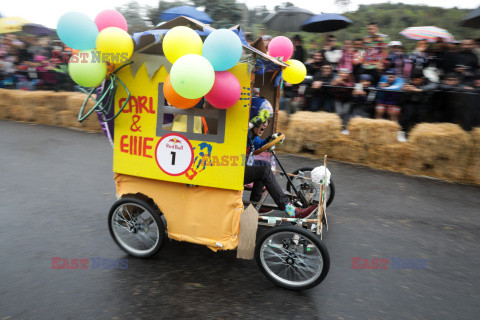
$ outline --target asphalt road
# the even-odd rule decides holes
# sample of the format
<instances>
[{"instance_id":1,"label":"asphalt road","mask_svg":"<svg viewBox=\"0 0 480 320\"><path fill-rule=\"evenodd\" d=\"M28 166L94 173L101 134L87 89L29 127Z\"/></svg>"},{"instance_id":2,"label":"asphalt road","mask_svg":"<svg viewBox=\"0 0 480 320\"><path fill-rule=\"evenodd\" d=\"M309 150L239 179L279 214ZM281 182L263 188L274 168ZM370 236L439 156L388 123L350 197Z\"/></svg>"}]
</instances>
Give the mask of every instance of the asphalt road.
<instances>
[{"instance_id":1,"label":"asphalt road","mask_svg":"<svg viewBox=\"0 0 480 320\"><path fill-rule=\"evenodd\" d=\"M116 199L112 171L112 149L102 135L40 125L0 121L0 319L363 319L477 319L480 312L480 188L387 172L331 161L329 166L337 187L336 199L329 209L329 230L323 238L331 256L331 269L326 279L316 288L302 292L292 292L276 287L262 276L253 261L237 260L234 251L215 253L204 247L169 241L155 258L147 260L134 259L127 256L115 245L109 234L106 220L109 208ZM52 270L51 257L87 259L98 257L105 259L128 259L128 268L121 270L98 269ZM352 257L390 259L386 269L352 269ZM318 165L318 160L281 154L284 164L291 170L301 166ZM392 258L411 259L426 259L423 268L394 269Z\"/></svg>"}]
</instances>

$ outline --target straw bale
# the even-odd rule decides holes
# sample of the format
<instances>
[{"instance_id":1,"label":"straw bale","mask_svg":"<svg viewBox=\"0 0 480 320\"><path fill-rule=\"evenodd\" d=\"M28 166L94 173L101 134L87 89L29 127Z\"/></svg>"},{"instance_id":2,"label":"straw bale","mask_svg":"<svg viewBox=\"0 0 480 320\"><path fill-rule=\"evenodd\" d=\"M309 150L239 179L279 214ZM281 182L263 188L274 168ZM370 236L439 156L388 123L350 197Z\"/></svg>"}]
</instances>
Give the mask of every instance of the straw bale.
<instances>
[{"instance_id":1,"label":"straw bale","mask_svg":"<svg viewBox=\"0 0 480 320\"><path fill-rule=\"evenodd\" d=\"M21 105L16 105L13 109L13 114L12 112L11 118L14 120L21 121L30 122L34 121L35 116L34 115L34 108L29 106Z\"/></svg>"},{"instance_id":2,"label":"straw bale","mask_svg":"<svg viewBox=\"0 0 480 320\"><path fill-rule=\"evenodd\" d=\"M331 139L331 158L337 160L350 162L361 163L365 162L366 158L366 151L362 143L345 137L337 139Z\"/></svg>"},{"instance_id":3,"label":"straw bale","mask_svg":"<svg viewBox=\"0 0 480 320\"><path fill-rule=\"evenodd\" d=\"M340 117L336 114L323 112L298 112L290 116L289 126L287 133L289 137L295 136L296 140L302 142L303 146L311 150L315 150L317 145L322 141L336 139L340 136L341 132L342 124Z\"/></svg>"},{"instance_id":4,"label":"straw bale","mask_svg":"<svg viewBox=\"0 0 480 320\"><path fill-rule=\"evenodd\" d=\"M415 126L410 133L409 141L415 149L415 157L433 165L437 160L448 160L457 161L461 163L468 157L471 150L471 137L456 124L446 123L437 124L423 123Z\"/></svg>"},{"instance_id":5,"label":"straw bale","mask_svg":"<svg viewBox=\"0 0 480 320\"><path fill-rule=\"evenodd\" d=\"M467 173L467 180L475 183L480 184L480 127L474 129L470 132L472 139L472 150L470 156L469 167Z\"/></svg>"},{"instance_id":6,"label":"straw bale","mask_svg":"<svg viewBox=\"0 0 480 320\"><path fill-rule=\"evenodd\" d=\"M63 111L59 111L55 114L57 115L56 121L60 126L71 127L77 127L77 128L81 126L77 119L77 115L78 115L77 111L73 110L61 110Z\"/></svg>"},{"instance_id":7,"label":"straw bale","mask_svg":"<svg viewBox=\"0 0 480 320\"><path fill-rule=\"evenodd\" d=\"M96 113L93 113L83 121L80 123L80 127L83 129L90 131L98 131L96 132L102 131L101 126Z\"/></svg>"},{"instance_id":8,"label":"straw bale","mask_svg":"<svg viewBox=\"0 0 480 320\"><path fill-rule=\"evenodd\" d=\"M399 124L393 121L378 119L370 119L358 117L354 117L349 122L347 127L349 131L350 138L363 144L368 145L380 145L393 144L397 142L397 136L400 129Z\"/></svg>"},{"instance_id":9,"label":"straw bale","mask_svg":"<svg viewBox=\"0 0 480 320\"><path fill-rule=\"evenodd\" d=\"M45 107L36 107L34 108L33 109L34 117L33 121L39 123L46 124L55 125L59 124L57 122L56 112L53 110L49 108Z\"/></svg>"},{"instance_id":10,"label":"straw bale","mask_svg":"<svg viewBox=\"0 0 480 320\"><path fill-rule=\"evenodd\" d=\"M70 109L70 105L68 102L69 98L73 96L74 97L82 96L86 98L86 95L82 93L76 92L55 92L49 91L51 92L46 93L45 98L48 100L46 106L56 111L60 111ZM75 106L75 109L80 108L81 104L79 106Z\"/></svg>"},{"instance_id":11,"label":"straw bale","mask_svg":"<svg viewBox=\"0 0 480 320\"><path fill-rule=\"evenodd\" d=\"M302 151L303 150L303 146L302 141L297 140L293 135L292 137L287 135L284 142L281 144L277 144L276 147L279 151L283 151L289 153L298 153Z\"/></svg>"},{"instance_id":12,"label":"straw bale","mask_svg":"<svg viewBox=\"0 0 480 320\"><path fill-rule=\"evenodd\" d=\"M409 171L409 169L412 165L414 150L413 146L409 143L393 143L395 144L379 145L373 145L367 149L368 153L367 157L367 161L368 165L385 169L396 171L403 171L401 172Z\"/></svg>"},{"instance_id":13,"label":"straw bale","mask_svg":"<svg viewBox=\"0 0 480 320\"><path fill-rule=\"evenodd\" d=\"M288 129L288 123L289 121L287 113L284 111L280 110L277 115L278 116L277 121L277 126L276 131L286 133Z\"/></svg>"}]
</instances>

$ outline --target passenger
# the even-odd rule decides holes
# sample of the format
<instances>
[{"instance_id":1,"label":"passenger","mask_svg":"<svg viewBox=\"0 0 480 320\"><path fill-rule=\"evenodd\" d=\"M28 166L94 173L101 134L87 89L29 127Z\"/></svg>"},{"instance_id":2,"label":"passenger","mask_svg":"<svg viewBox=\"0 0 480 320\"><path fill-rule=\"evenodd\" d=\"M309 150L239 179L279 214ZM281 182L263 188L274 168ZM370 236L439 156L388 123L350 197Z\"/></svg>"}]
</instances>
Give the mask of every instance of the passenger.
<instances>
[{"instance_id":1,"label":"passenger","mask_svg":"<svg viewBox=\"0 0 480 320\"><path fill-rule=\"evenodd\" d=\"M285 194L279 185L273 173L269 163L255 161L253 152L267 144L271 139L275 139L280 133L271 136L265 139L260 139L268 125L268 120L273 114L273 109L269 102L262 98L252 98L252 108L251 106L249 129L247 139L247 145L246 162L244 180L244 184L248 184L253 182L253 186L250 197L250 201L257 202L261 200L264 186L265 186L273 200L280 210L285 210L290 217L303 218L311 214L311 213L318 205L313 205L307 208L296 208L291 204L289 199ZM265 213L272 210L265 210L261 208L259 213Z\"/></svg>"}]
</instances>

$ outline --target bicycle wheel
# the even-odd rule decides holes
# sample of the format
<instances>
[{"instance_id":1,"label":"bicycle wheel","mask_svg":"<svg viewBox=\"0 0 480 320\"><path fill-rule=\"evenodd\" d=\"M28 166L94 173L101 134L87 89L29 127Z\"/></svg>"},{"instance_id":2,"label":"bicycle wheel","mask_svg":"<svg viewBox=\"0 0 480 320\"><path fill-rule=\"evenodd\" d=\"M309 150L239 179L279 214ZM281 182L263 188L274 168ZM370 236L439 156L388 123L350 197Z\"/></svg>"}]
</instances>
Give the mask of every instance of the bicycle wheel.
<instances>
[{"instance_id":1,"label":"bicycle wheel","mask_svg":"<svg viewBox=\"0 0 480 320\"><path fill-rule=\"evenodd\" d=\"M329 270L330 262L328 251L320 239L312 232L296 226L280 226L272 229L265 233L265 234L257 244L255 251L255 258L258 266L264 275L275 284L281 287L292 290L302 290L311 288L317 285L324 280Z\"/></svg>"},{"instance_id":2,"label":"bicycle wheel","mask_svg":"<svg viewBox=\"0 0 480 320\"><path fill-rule=\"evenodd\" d=\"M314 184L311 180L303 179L296 177L291 177L291 180L296 189L306 195L306 193L314 193L313 202L318 204L319 201L320 187ZM326 191L327 207L332 203L335 195L335 187L332 177L329 182L331 183L327 186ZM315 168L309 167L302 167L291 173L297 175L301 172L303 172L305 177L311 179L311 171ZM287 191L294 194L294 191L290 183L287 181Z\"/></svg>"},{"instance_id":3,"label":"bicycle wheel","mask_svg":"<svg viewBox=\"0 0 480 320\"><path fill-rule=\"evenodd\" d=\"M164 242L165 236L165 225L158 212L148 203L140 199L134 198L123 198L114 203L109 213L108 222L110 234L118 246L127 253L135 257L144 258L150 257L156 254L161 248Z\"/></svg>"}]
</instances>

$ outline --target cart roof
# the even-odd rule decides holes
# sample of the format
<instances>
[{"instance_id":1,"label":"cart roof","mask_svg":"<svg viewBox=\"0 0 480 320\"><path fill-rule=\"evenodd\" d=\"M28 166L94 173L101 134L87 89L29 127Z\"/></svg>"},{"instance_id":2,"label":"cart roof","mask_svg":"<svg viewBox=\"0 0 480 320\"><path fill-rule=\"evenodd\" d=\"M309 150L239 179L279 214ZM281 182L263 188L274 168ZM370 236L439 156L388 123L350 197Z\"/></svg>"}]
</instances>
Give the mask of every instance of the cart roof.
<instances>
[{"instance_id":1,"label":"cart roof","mask_svg":"<svg viewBox=\"0 0 480 320\"><path fill-rule=\"evenodd\" d=\"M164 35L172 28L178 26L185 26L197 31L201 36L205 37L215 29L192 18L182 16L171 20L153 29L134 34L133 38L135 45L134 51L138 53L158 55L163 55L163 50L161 44ZM247 53L252 53L260 57L261 59L269 61L281 67L287 67L288 65L281 61L249 45L244 38L242 29L237 25L229 29L238 34L242 42L243 47Z\"/></svg>"}]
</instances>

